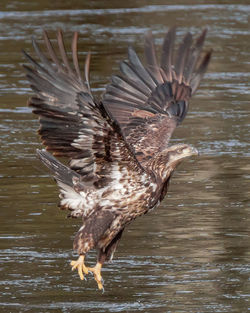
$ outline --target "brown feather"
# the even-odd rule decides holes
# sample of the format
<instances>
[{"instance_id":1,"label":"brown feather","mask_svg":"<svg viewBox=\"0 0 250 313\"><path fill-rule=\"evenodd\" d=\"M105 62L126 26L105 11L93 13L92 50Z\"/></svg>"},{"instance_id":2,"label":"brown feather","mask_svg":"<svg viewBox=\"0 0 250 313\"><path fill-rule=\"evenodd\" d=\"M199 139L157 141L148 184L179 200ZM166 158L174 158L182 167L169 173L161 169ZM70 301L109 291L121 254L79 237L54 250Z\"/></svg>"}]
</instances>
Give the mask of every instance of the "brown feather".
<instances>
[{"instance_id":1,"label":"brown feather","mask_svg":"<svg viewBox=\"0 0 250 313\"><path fill-rule=\"evenodd\" d=\"M155 52L155 48L154 41L151 31L146 34L145 43L145 50L144 48L146 60L148 70L158 83L162 83L165 81L163 81L159 66L157 60Z\"/></svg>"},{"instance_id":2,"label":"brown feather","mask_svg":"<svg viewBox=\"0 0 250 313\"><path fill-rule=\"evenodd\" d=\"M88 89L88 91L91 95L91 90L89 80L89 73L90 63L91 55L90 51L87 55L85 62L84 73L85 71L85 79Z\"/></svg>"},{"instance_id":3,"label":"brown feather","mask_svg":"<svg viewBox=\"0 0 250 313\"><path fill-rule=\"evenodd\" d=\"M59 50L63 63L67 69L68 73L72 76L74 77L75 75L72 70L67 57L65 48L64 43L62 30L59 29L57 35L58 46Z\"/></svg>"},{"instance_id":4,"label":"brown feather","mask_svg":"<svg viewBox=\"0 0 250 313\"><path fill-rule=\"evenodd\" d=\"M50 56L50 57L56 65L58 70L63 71L63 69L60 62L59 61L56 55L53 47L48 36L47 32L44 29L43 34L45 43Z\"/></svg>"},{"instance_id":5,"label":"brown feather","mask_svg":"<svg viewBox=\"0 0 250 313\"><path fill-rule=\"evenodd\" d=\"M149 151L145 154L145 150L149 142L151 146L151 158L157 153L164 150L167 146L175 127L185 118L188 108L188 102L192 94L197 88L209 62L210 56L210 52L205 57L197 69L197 62L200 56L206 33L204 30L192 47L192 35L188 32L179 46L176 56L174 47L176 30L172 27L166 35L163 43L161 59L161 66L159 67L156 57L155 48L152 35L149 31L146 36L145 47L146 67L144 67L133 49L129 48L128 56L129 62L122 62L121 65L122 76L113 77L112 82L107 88L104 97L104 106L110 117L118 124L131 152L135 154L138 161L145 169L149 155ZM164 124L159 123L154 124L154 117L166 115L165 122L170 124L166 129ZM143 139L138 138L139 134ZM190 84L186 83L190 80ZM139 111L140 116L137 115Z\"/></svg>"},{"instance_id":6,"label":"brown feather","mask_svg":"<svg viewBox=\"0 0 250 313\"><path fill-rule=\"evenodd\" d=\"M187 33L184 38L182 43L180 45L178 50L177 57L175 65L176 80L177 80L179 84L181 84L183 80L183 74L186 63L187 58L188 58L190 47L192 43L192 35L189 33Z\"/></svg>"},{"instance_id":7,"label":"brown feather","mask_svg":"<svg viewBox=\"0 0 250 313\"><path fill-rule=\"evenodd\" d=\"M165 72L167 77L167 81L172 82L173 78L172 73L173 57L174 51L174 47L176 32L176 28L174 27L172 27L167 33L164 39L162 50L161 61L161 67L164 71Z\"/></svg>"},{"instance_id":8,"label":"brown feather","mask_svg":"<svg viewBox=\"0 0 250 313\"><path fill-rule=\"evenodd\" d=\"M79 81L82 81L79 65L78 58L77 50L78 34L79 33L75 32L72 40L72 57L74 65L76 71L77 77Z\"/></svg>"}]
</instances>

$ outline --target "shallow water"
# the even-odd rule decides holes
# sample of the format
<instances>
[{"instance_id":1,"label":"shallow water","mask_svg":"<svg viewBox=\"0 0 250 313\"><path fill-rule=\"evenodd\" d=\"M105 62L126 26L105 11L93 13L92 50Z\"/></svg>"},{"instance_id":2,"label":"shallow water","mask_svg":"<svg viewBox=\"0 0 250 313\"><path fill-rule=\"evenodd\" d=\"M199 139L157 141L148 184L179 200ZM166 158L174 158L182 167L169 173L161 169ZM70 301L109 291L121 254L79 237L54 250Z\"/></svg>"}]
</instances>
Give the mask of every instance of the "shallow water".
<instances>
[{"instance_id":1,"label":"shallow water","mask_svg":"<svg viewBox=\"0 0 250 313\"><path fill-rule=\"evenodd\" d=\"M250 61L249 20L250 6L244 1L213 1L208 5L203 1L185 1L178 5L173 1L127 1L126 6L113 1L95 1L85 2L76 0L63 4L59 1L12 1L1 1L0 24L0 133L1 147L0 170L0 263L0 312L217 312L238 313L250 311L250 294L249 281L250 264L249 163L249 103ZM107 264L102 272L105 282L105 294L100 293L91 277L84 283L70 270L69 261L77 256L72 252L72 240L80 224L78 220L65 219L65 214L57 209L58 194L56 185L35 157L35 149L42 146L36 132L38 121L25 104L30 93L21 65L25 62L20 49L31 52L31 36L35 35L40 41L42 28L46 28L53 38L55 29L61 28L67 32L66 41L70 45L70 36L76 29L80 34L79 48L83 69L84 57L88 51L92 50L91 75L92 88L97 95L101 95L112 73L117 72L120 60L126 58L127 44L132 44L141 55L143 48L143 37L148 28L152 30L159 45L168 26L179 25L178 33L180 37L187 29L197 34L203 26L209 29L206 47L215 49L209 70L190 107L190 112L182 126L175 133L172 142L187 142L199 149L201 155L182 164L175 173L166 199L158 209L132 223L126 230L112 264ZM95 263L95 252L89 254L89 263Z\"/></svg>"}]
</instances>

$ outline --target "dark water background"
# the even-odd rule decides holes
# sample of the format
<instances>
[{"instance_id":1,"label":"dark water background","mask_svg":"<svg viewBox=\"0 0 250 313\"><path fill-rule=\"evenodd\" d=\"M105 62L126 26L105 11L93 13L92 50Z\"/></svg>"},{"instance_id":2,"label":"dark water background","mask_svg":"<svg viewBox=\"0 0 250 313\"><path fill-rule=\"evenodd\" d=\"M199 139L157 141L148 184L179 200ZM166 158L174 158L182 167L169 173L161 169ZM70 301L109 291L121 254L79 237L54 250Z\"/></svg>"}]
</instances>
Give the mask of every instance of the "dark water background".
<instances>
[{"instance_id":1,"label":"dark water background","mask_svg":"<svg viewBox=\"0 0 250 313\"><path fill-rule=\"evenodd\" d=\"M250 5L245 1L210 1L208 6L205 1L152 1L64 1L27 1L0 0L0 139L1 143L0 180L0 312L170 312L214 312L241 313L250 311L250 286L249 281L250 263L249 164L250 46ZM191 105L189 114L182 126L175 132L174 141L190 143L200 150L201 155L182 164L173 178L168 196L158 209L131 224L124 235L113 263L105 266L103 273L105 281L105 293L98 292L93 278L84 283L70 270L69 261L76 256L72 252L73 237L81 221L65 219L65 214L57 209L58 194L56 185L35 157L35 149L42 146L37 135L38 121L25 104L30 93L21 65L25 62L21 52L22 47L31 53L31 36L35 35L40 41L42 29L46 28L53 38L55 29L61 28L67 32L66 43L70 46L70 37L73 31L80 31L79 47L82 64L87 51L92 50L91 75L92 88L98 96L103 92L111 74L117 71L120 60L125 58L128 44L132 44L141 55L143 48L143 35L149 29L153 30L159 46L168 26L179 25L178 36L189 30L197 34L204 26L209 29L206 47L214 49L213 58L208 72ZM89 255L89 263L95 263L95 252Z\"/></svg>"}]
</instances>

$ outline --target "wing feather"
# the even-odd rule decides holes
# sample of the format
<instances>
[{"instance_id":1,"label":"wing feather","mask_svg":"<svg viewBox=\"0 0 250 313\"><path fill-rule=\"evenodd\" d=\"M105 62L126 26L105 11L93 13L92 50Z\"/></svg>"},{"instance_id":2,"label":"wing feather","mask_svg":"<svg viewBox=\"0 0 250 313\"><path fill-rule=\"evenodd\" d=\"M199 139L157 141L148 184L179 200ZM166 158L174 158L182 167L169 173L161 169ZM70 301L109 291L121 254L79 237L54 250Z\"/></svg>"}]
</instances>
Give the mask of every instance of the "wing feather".
<instances>
[{"instance_id":1,"label":"wing feather","mask_svg":"<svg viewBox=\"0 0 250 313\"><path fill-rule=\"evenodd\" d=\"M146 34L145 41L145 50L144 48L145 57L147 65L147 68L150 73L155 79L158 83L159 82L163 83L164 81L161 74L160 68L157 61L155 50L154 40L151 32L149 32Z\"/></svg>"},{"instance_id":2,"label":"wing feather","mask_svg":"<svg viewBox=\"0 0 250 313\"><path fill-rule=\"evenodd\" d=\"M175 28L171 28L166 35L163 44L160 66L156 57L154 41L151 32L147 33L145 41L145 54L146 64L144 67L133 48L129 46L128 53L128 61L121 62L121 75L112 77L112 81L106 90L103 101L104 106L110 117L116 121L120 128L123 136L130 149L135 155L140 164L146 169L148 160L166 148L173 132L176 127L184 118L188 110L188 102L190 97L196 90L207 68L212 52L208 52L205 56L201 56L201 51L205 40L206 30L202 32L198 39L193 43L192 35L188 32L184 37L175 54L175 42L176 32Z\"/></svg>"},{"instance_id":3,"label":"wing feather","mask_svg":"<svg viewBox=\"0 0 250 313\"><path fill-rule=\"evenodd\" d=\"M78 51L77 47L78 39L78 34L76 31L73 36L71 50L72 48L72 57L75 70L77 75L77 79L82 82L82 79L80 71L78 59L78 55L77 51ZM87 84L88 79L88 75L87 77L85 77ZM89 70L89 66L87 69L88 70ZM86 68L86 66L84 67Z\"/></svg>"},{"instance_id":4,"label":"wing feather","mask_svg":"<svg viewBox=\"0 0 250 313\"><path fill-rule=\"evenodd\" d=\"M189 33L187 33L184 38L182 43L180 44L177 55L176 62L175 71L176 75L176 79L179 83L180 85L183 80L184 67L185 67L188 56L190 51L189 52L192 42L192 35Z\"/></svg>"},{"instance_id":5,"label":"wing feather","mask_svg":"<svg viewBox=\"0 0 250 313\"><path fill-rule=\"evenodd\" d=\"M169 81L171 82L173 78L172 75L172 70L174 51L174 46L176 34L176 30L175 27L172 27L167 33L164 39L162 50L161 59L161 67L163 71L162 72L166 74L167 81Z\"/></svg>"},{"instance_id":6,"label":"wing feather","mask_svg":"<svg viewBox=\"0 0 250 313\"><path fill-rule=\"evenodd\" d=\"M148 89L148 93L146 90L145 92L145 88L141 88L133 82L125 78L127 77L122 77L118 75L116 76L112 76L112 85L117 87L118 88L122 91L126 93L132 94L136 96L140 99L144 101L146 101L148 96L150 93L150 89Z\"/></svg>"},{"instance_id":7,"label":"wing feather","mask_svg":"<svg viewBox=\"0 0 250 313\"><path fill-rule=\"evenodd\" d=\"M130 69L136 74L137 81L139 78L139 81L143 81L143 83L151 89L156 87L156 82L153 78L148 72L142 64L135 51L132 47L129 47L128 50L129 67L131 65Z\"/></svg>"},{"instance_id":8,"label":"wing feather","mask_svg":"<svg viewBox=\"0 0 250 313\"><path fill-rule=\"evenodd\" d=\"M33 112L39 116L40 127L38 131L46 148L56 156L69 158L69 167L62 164L46 151L37 153L43 163L53 171L61 192L60 208L66 208L72 211L71 216L83 216L87 214L84 203L86 196L84 192L90 188L100 188L108 182L111 176L115 178L114 169L127 166L128 160L138 166L137 162L131 153L118 130L114 128L102 104L96 102L91 93L89 82L90 53L86 57L84 74L85 80L81 77L77 53L77 34L74 33L71 46L73 65L71 65L65 49L63 35L60 30L57 35L58 54L55 50L46 32L44 32L44 39L47 50L46 55L33 38L33 46L40 63L25 52L24 53L31 66L24 65L27 76L35 95L29 99L28 104L33 108ZM135 106L144 102L134 96ZM134 99L130 94L127 98L128 103ZM117 91L112 86L114 95Z\"/></svg>"}]
</instances>

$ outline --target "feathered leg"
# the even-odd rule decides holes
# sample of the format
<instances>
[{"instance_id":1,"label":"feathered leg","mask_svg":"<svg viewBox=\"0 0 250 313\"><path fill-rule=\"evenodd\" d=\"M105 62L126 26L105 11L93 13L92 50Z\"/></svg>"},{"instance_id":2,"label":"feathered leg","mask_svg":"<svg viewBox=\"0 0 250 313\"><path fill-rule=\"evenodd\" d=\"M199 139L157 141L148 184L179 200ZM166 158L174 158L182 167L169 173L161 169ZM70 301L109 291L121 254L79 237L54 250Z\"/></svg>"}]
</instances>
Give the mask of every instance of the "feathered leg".
<instances>
[{"instance_id":1,"label":"feathered leg","mask_svg":"<svg viewBox=\"0 0 250 313\"><path fill-rule=\"evenodd\" d=\"M113 256L114 253L117 247L122 235L123 230L121 230L114 238L108 246L104 249L100 249L99 251L96 265L93 267L88 267L88 270L93 273L93 274L98 286L98 288L104 290L103 285L103 280L101 274L101 269L104 263L104 262L112 260Z\"/></svg>"},{"instance_id":2,"label":"feathered leg","mask_svg":"<svg viewBox=\"0 0 250 313\"><path fill-rule=\"evenodd\" d=\"M71 261L72 270L77 269L81 280L85 279L83 274L88 274L89 268L85 266L84 261L86 253L93 248L97 246L99 240L103 235L107 229L108 229L114 218L114 215L108 211L105 211L100 213L96 214L95 213L90 216L84 220L84 224L79 230L75 238L74 243L74 250L77 250L79 257L77 261ZM99 279L99 275L97 278Z\"/></svg>"}]
</instances>

